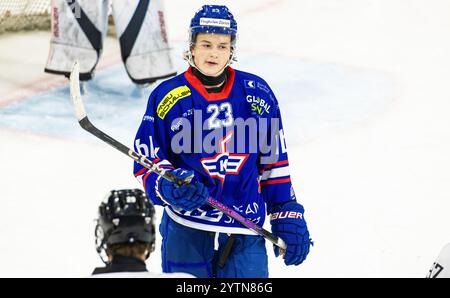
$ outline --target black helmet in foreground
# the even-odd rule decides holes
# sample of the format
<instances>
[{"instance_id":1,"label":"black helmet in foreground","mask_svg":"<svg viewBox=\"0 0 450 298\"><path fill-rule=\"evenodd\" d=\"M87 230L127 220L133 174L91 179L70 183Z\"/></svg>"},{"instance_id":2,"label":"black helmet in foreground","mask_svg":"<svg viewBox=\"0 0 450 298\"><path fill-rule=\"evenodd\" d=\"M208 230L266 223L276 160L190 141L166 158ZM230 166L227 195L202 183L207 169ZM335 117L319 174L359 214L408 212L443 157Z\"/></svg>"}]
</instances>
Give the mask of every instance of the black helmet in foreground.
<instances>
[{"instance_id":1,"label":"black helmet in foreground","mask_svg":"<svg viewBox=\"0 0 450 298\"><path fill-rule=\"evenodd\" d=\"M95 230L95 235L96 249L103 261L107 264L107 257L106 252L108 247L117 244L131 244L138 242L150 244L150 247L154 247L155 239L155 231L154 220L155 210L153 205L147 196L146 193L139 189L126 189L122 190L112 190L106 195L105 200L99 205L97 224Z\"/></svg>"}]
</instances>

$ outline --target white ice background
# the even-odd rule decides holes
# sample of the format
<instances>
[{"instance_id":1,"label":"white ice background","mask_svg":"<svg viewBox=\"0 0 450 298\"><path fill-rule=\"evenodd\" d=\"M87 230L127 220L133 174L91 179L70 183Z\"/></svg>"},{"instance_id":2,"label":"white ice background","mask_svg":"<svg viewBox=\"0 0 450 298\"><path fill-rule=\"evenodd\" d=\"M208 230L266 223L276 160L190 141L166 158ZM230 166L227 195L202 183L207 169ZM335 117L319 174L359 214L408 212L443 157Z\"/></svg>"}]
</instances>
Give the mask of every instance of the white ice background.
<instances>
[{"instance_id":1,"label":"white ice background","mask_svg":"<svg viewBox=\"0 0 450 298\"><path fill-rule=\"evenodd\" d=\"M424 277L442 246L450 240L450 180L449 59L450 3L444 0L378 1L365 0L321 1L298 0L236 1L219 1L230 6L239 23L238 58L235 68L259 74L270 84L279 100L285 128L293 184L299 199L306 209L305 215L315 244L305 263L296 267L285 267L280 259L276 259L269 244L270 277ZM94 221L98 204L109 189L140 187L132 174L132 160L82 130L76 122L68 95L68 84L8 104L0 108L0 276L39 277L80 277L89 275L93 268L102 264L94 249ZM87 110L96 126L130 146L145 109L146 100L153 87L139 90L129 80L120 62L97 72L94 80L88 83L85 98ZM179 72L187 67L180 57L185 47L186 32L190 17L205 1L170 0L166 3L167 24ZM35 59L39 64L28 63L21 76L7 76L16 68L10 60L0 64L1 80L20 90L29 74L43 69L46 54L43 50L44 55ZM19 43L18 36L0 37L0 57L5 57L9 47ZM147 263L151 271L160 272L159 234L156 250ZM21 63L28 60L27 48L16 47L15 59ZM33 33L33 42L48 45L49 34Z\"/></svg>"}]
</instances>

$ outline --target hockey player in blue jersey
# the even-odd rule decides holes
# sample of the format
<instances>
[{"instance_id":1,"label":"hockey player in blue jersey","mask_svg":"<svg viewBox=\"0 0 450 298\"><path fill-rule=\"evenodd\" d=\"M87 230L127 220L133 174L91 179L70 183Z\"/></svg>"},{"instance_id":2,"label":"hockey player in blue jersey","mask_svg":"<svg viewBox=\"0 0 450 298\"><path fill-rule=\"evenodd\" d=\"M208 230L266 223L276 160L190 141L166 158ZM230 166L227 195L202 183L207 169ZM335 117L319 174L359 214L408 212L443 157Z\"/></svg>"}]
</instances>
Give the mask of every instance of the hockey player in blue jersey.
<instances>
[{"instance_id":1,"label":"hockey player in blue jersey","mask_svg":"<svg viewBox=\"0 0 450 298\"><path fill-rule=\"evenodd\" d=\"M192 18L190 26L190 46L185 56L190 66L186 72L162 83L151 93L146 111L136 136L134 147L136 151L148 157L161 168L170 172L180 178L194 176L190 184L179 187L138 164L134 163L134 175L142 184L153 203L165 207L160 227L162 238L162 266L164 272L187 272L199 277L268 277L267 255L264 238L247 229L237 222L206 204L206 199L210 196L262 226L268 213L271 219L272 232L286 242L287 248L284 258L285 265L300 265L308 254L311 243L302 205L297 202L289 174L289 165L278 103L269 85L258 76L233 69L229 66L234 59L238 24L226 6L204 5ZM277 257L278 248L274 247Z\"/></svg>"}]
</instances>

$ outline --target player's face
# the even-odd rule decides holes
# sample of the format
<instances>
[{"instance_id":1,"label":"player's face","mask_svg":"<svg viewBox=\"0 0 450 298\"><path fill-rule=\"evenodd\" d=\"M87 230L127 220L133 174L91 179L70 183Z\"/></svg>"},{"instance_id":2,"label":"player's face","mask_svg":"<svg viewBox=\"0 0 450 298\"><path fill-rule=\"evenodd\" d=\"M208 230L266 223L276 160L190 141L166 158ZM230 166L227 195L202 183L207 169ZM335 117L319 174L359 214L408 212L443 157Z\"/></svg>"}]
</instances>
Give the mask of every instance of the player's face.
<instances>
[{"instance_id":1,"label":"player's face","mask_svg":"<svg viewBox=\"0 0 450 298\"><path fill-rule=\"evenodd\" d=\"M224 68L231 56L231 35L198 33L196 42L192 49L192 54L194 58L194 62L198 69L206 75L211 76L217 76L221 74L221 70Z\"/></svg>"}]
</instances>

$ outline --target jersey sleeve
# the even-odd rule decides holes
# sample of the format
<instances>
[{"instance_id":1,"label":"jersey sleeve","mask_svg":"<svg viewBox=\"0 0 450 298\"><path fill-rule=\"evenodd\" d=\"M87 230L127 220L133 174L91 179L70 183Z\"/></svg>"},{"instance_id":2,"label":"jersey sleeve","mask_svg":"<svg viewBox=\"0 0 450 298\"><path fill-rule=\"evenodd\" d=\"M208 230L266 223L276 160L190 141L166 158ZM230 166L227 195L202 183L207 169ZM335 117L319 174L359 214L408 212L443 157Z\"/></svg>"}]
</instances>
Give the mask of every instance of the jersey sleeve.
<instances>
[{"instance_id":1,"label":"jersey sleeve","mask_svg":"<svg viewBox=\"0 0 450 298\"><path fill-rule=\"evenodd\" d=\"M150 96L145 114L136 135L134 142L134 150L142 155L146 156L150 160L162 169L173 169L174 167L168 159L170 152L168 149L170 145L170 140L166 130L165 130L163 121L156 116L156 104L158 99L157 92L154 91ZM154 204L159 205L166 205L161 199L154 187L161 177L157 174L134 161L134 175L143 186L147 194Z\"/></svg>"},{"instance_id":2,"label":"jersey sleeve","mask_svg":"<svg viewBox=\"0 0 450 298\"><path fill-rule=\"evenodd\" d=\"M269 214L273 206L279 204L292 200L296 200L291 181L287 151L282 122L281 115L278 103L272 91L267 87L267 92L262 95L270 99L271 109L269 115L266 119L267 123L267 129L264 129L265 139L262 143L264 145L260 147L260 151L257 163L259 173L260 191L268 207L267 209Z\"/></svg>"}]
</instances>

